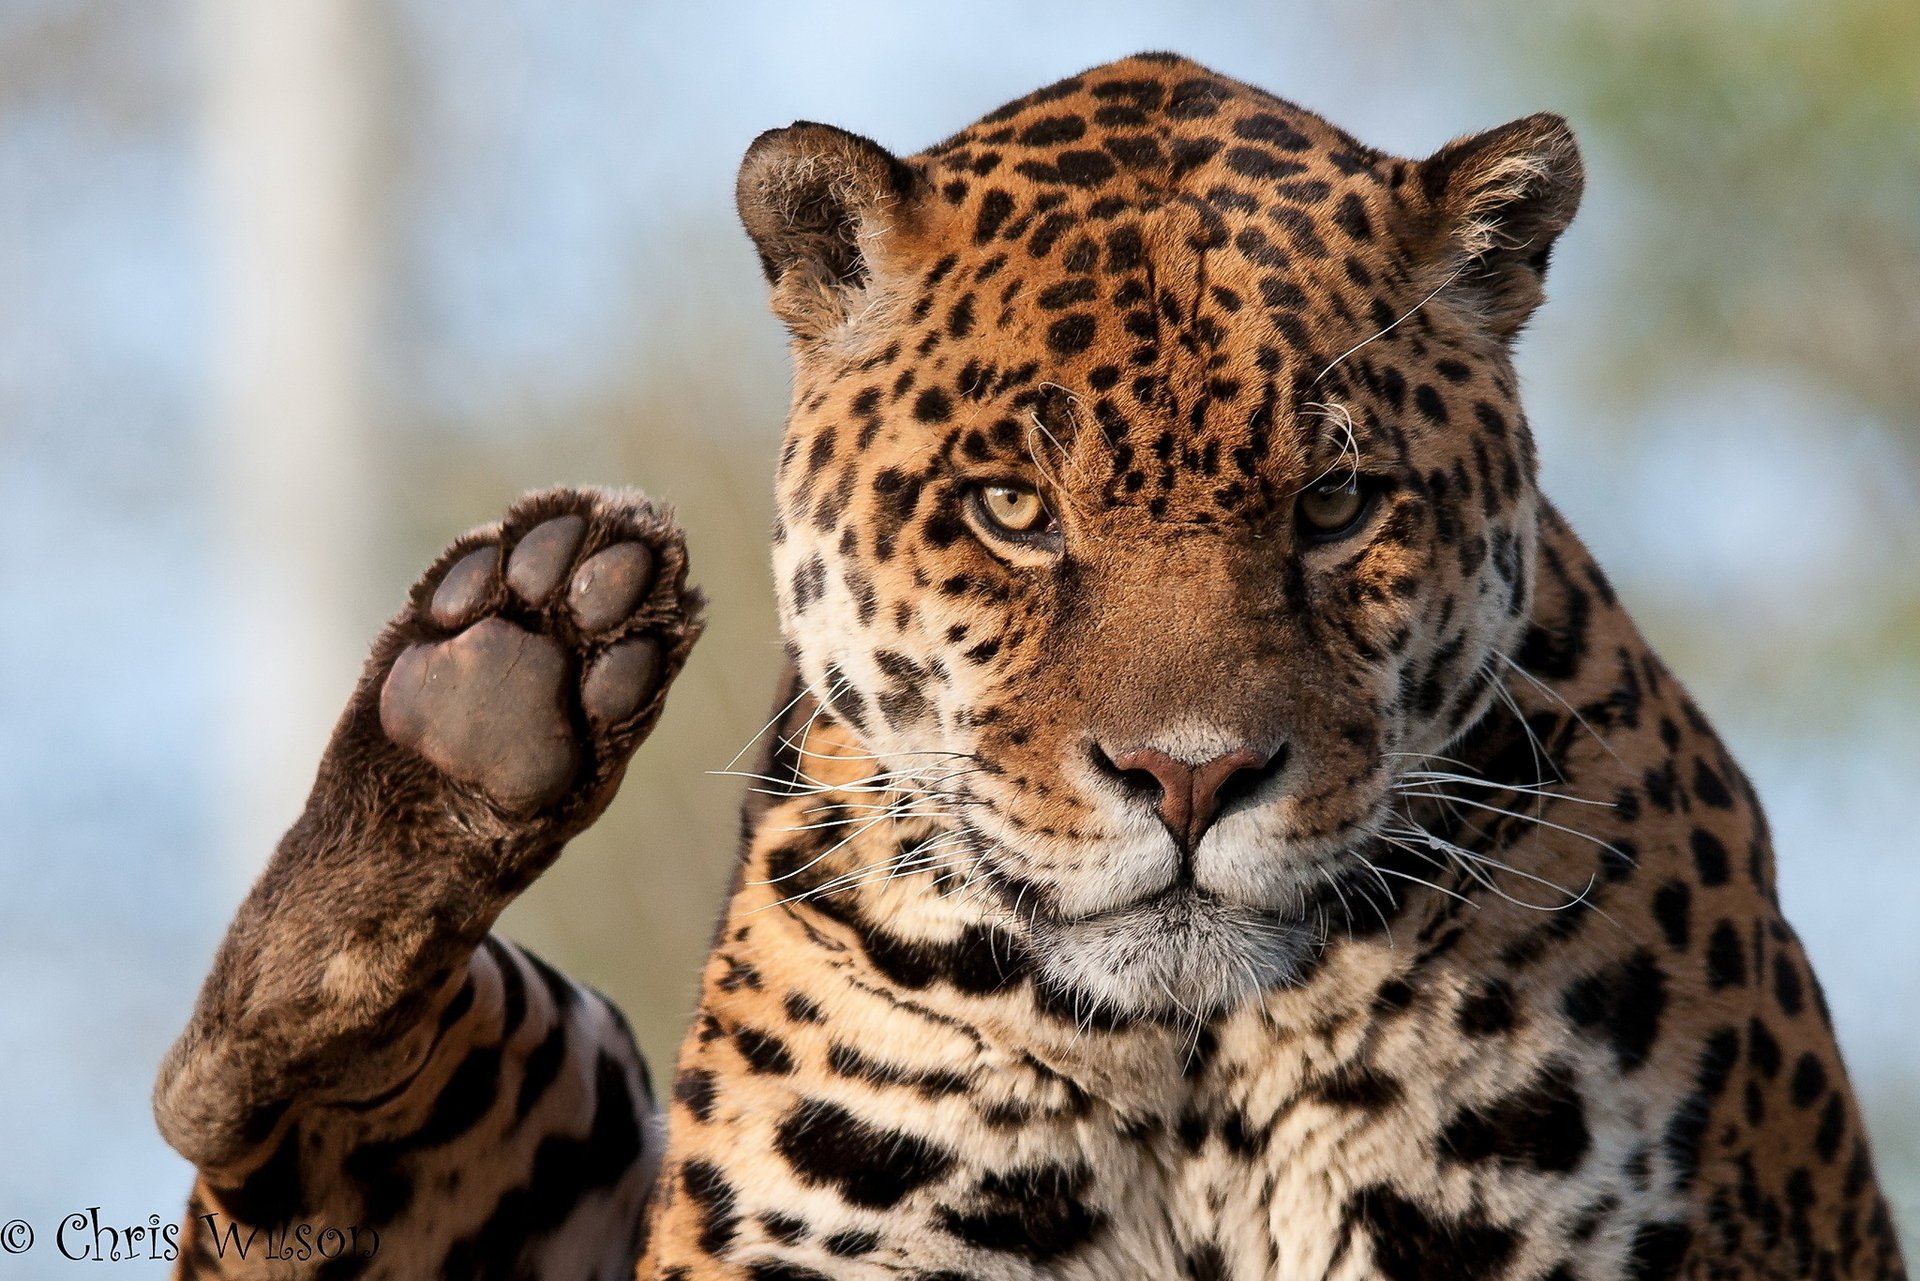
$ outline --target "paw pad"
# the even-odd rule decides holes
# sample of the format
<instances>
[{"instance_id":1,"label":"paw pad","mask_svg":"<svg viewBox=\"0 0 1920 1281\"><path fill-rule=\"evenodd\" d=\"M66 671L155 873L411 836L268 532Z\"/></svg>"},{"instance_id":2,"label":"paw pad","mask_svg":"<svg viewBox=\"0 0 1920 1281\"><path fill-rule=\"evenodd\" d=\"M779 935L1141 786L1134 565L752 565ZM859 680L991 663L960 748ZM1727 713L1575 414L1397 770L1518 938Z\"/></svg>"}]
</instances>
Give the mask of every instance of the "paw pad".
<instances>
[{"instance_id":1,"label":"paw pad","mask_svg":"<svg viewBox=\"0 0 1920 1281\"><path fill-rule=\"evenodd\" d=\"M636 711L641 700L656 684L661 657L658 642L644 637L617 644L594 662L582 686L582 704L595 723L606 724L621 720Z\"/></svg>"},{"instance_id":2,"label":"paw pad","mask_svg":"<svg viewBox=\"0 0 1920 1281\"><path fill-rule=\"evenodd\" d=\"M446 642L408 647L395 664L380 698L382 726L392 740L419 753L449 775L480 787L506 809L536 809L557 799L577 769L578 754L560 697L567 670L567 657L551 637L534 634L496 617L486 619Z\"/></svg>"},{"instance_id":3,"label":"paw pad","mask_svg":"<svg viewBox=\"0 0 1920 1281\"><path fill-rule=\"evenodd\" d=\"M544 605L571 565L586 528L586 521L578 515L568 515L541 523L520 540L508 562L507 583L521 599L533 605Z\"/></svg>"},{"instance_id":4,"label":"paw pad","mask_svg":"<svg viewBox=\"0 0 1920 1281\"><path fill-rule=\"evenodd\" d=\"M579 509L550 516L514 539L515 514L441 573L429 592L416 596L418 638L399 653L381 688L378 717L386 736L460 782L480 788L501 809L524 814L554 806L588 776L604 782L637 742L636 718L652 706L697 628L696 601L679 586L684 559L677 530L648 507L586 493L540 495L520 506L550 510L558 503Z\"/></svg>"},{"instance_id":5,"label":"paw pad","mask_svg":"<svg viewBox=\"0 0 1920 1281\"><path fill-rule=\"evenodd\" d=\"M575 572L568 593L568 604L577 625L584 631L595 634L605 631L626 617L651 583L653 557L644 545L629 542L614 545L594 555Z\"/></svg>"},{"instance_id":6,"label":"paw pad","mask_svg":"<svg viewBox=\"0 0 1920 1281\"><path fill-rule=\"evenodd\" d=\"M450 569L436 590L429 605L429 616L441 627L455 627L470 622L484 604L490 589L499 554L497 546L488 546L469 553Z\"/></svg>"}]
</instances>

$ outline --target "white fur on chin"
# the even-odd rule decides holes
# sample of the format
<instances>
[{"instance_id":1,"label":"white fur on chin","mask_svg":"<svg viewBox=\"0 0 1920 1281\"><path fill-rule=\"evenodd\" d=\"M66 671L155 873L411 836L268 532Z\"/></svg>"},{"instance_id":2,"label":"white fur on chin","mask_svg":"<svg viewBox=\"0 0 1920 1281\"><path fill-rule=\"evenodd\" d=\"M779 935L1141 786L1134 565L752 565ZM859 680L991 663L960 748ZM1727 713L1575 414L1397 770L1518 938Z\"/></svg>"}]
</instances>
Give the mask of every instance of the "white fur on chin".
<instances>
[{"instance_id":1,"label":"white fur on chin","mask_svg":"<svg viewBox=\"0 0 1920 1281\"><path fill-rule=\"evenodd\" d=\"M1088 918L1034 923L1034 941L1044 980L1058 991L1090 999L1099 1006L1133 1015L1170 1014L1198 1018L1230 1008L1258 991L1289 980L1321 938L1306 923L1282 919L1276 912L1227 903L1188 891Z\"/></svg>"}]
</instances>

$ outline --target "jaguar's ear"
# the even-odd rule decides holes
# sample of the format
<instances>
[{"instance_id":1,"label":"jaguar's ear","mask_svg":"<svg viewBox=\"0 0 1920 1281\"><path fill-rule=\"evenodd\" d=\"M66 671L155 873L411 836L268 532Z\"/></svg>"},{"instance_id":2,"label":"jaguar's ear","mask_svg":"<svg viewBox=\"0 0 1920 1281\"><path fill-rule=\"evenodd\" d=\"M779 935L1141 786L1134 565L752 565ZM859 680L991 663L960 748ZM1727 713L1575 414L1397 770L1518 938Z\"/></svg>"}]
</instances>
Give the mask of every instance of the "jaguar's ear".
<instances>
[{"instance_id":1,"label":"jaguar's ear","mask_svg":"<svg viewBox=\"0 0 1920 1281\"><path fill-rule=\"evenodd\" d=\"M797 338L808 339L825 334L848 317L853 299L869 284L875 250L911 204L916 183L914 169L869 139L827 125L801 122L761 134L751 145L743 160L735 188L739 215L756 246L772 291L771 308Z\"/></svg>"},{"instance_id":2,"label":"jaguar's ear","mask_svg":"<svg viewBox=\"0 0 1920 1281\"><path fill-rule=\"evenodd\" d=\"M1560 115L1541 113L1448 144L1418 167L1422 191L1435 217L1434 237L1427 259L1437 268L1436 286L1453 276L1444 296L1469 309L1502 339L1513 339L1543 299L1543 279L1555 241L1575 215L1584 185L1583 165L1571 130Z\"/></svg>"}]
</instances>

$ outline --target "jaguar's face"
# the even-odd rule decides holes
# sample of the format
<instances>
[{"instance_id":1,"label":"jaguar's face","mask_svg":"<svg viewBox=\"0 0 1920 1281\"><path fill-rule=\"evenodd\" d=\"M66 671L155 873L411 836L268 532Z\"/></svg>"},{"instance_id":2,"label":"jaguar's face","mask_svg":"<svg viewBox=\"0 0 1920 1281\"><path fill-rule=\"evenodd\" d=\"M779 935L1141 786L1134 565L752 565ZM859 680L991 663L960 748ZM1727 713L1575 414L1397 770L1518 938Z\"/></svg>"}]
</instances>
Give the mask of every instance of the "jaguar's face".
<instances>
[{"instance_id":1,"label":"jaguar's face","mask_svg":"<svg viewBox=\"0 0 1920 1281\"><path fill-rule=\"evenodd\" d=\"M1305 909L1318 888L1365 873L1364 848L1390 820L1395 780L1474 723L1493 697L1489 674L1515 641L1529 607L1536 508L1532 457L1507 358L1506 286L1537 288L1543 253L1509 265L1490 241L1462 260L1446 214L1447 184L1418 166L1371 155L1306 113L1237 87L1207 97L1212 115L1170 117L1157 145L1217 134L1292 148L1292 195L1229 148L1174 177L1060 179L1085 149L1107 83L1153 99L1136 74L1082 84L991 129L986 123L911 165L834 130L810 138L805 175L748 161L741 198L796 337L797 384L778 481L776 572L783 626L804 679L885 771L966 836L981 878L1022 922L1054 983L1123 1009L1212 1007L1285 974L1312 940ZM779 189L838 164L855 169L805 200ZM818 227L822 199L863 208L850 229ZM1484 277L1456 300L1432 294L1470 274Z\"/></svg>"}]
</instances>

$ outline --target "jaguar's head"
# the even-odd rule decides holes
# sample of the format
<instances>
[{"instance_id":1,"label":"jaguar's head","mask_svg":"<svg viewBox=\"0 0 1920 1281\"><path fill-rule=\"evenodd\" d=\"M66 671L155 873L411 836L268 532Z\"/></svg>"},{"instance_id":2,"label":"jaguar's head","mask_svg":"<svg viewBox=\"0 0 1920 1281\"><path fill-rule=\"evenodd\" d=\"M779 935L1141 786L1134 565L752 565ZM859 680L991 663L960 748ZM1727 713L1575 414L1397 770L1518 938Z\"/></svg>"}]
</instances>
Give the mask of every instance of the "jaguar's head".
<instances>
[{"instance_id":1,"label":"jaguar's head","mask_svg":"<svg viewBox=\"0 0 1920 1281\"><path fill-rule=\"evenodd\" d=\"M1452 143L1424 162L1383 156L1307 111L1178 59L1150 55L1108 65L1030 95L908 160L856 135L804 122L761 136L745 157L737 195L795 353L794 396L779 470L775 565L782 626L802 676L868 753L942 797L1056 984L1126 1009L1214 1007L1289 972L1307 938L1302 911L1319 885L1348 878L1389 811L1395 780L1483 715L1530 608L1538 512L1534 458L1509 353L1539 299L1550 247L1575 212L1583 178L1565 123L1540 115Z\"/></svg>"}]
</instances>

